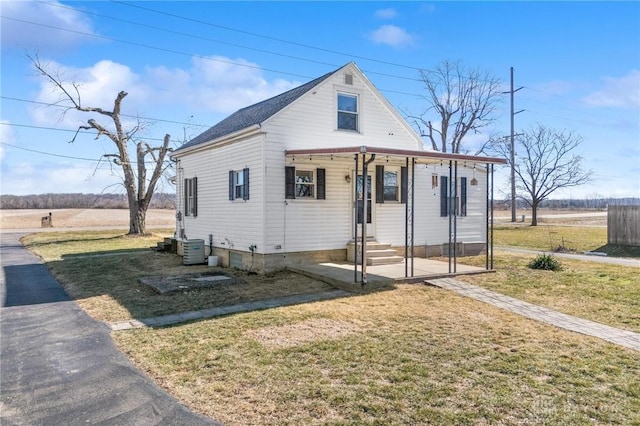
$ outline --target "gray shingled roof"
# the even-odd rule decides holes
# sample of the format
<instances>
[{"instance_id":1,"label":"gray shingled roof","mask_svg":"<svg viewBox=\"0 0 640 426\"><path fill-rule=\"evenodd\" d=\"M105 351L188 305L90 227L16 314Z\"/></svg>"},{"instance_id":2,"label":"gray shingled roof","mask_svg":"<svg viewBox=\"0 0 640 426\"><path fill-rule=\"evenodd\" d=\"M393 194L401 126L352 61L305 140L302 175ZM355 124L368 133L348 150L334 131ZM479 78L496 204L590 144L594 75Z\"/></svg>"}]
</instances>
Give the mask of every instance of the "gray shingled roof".
<instances>
[{"instance_id":1,"label":"gray shingled roof","mask_svg":"<svg viewBox=\"0 0 640 426\"><path fill-rule=\"evenodd\" d=\"M260 124L296 100L337 71L333 71L302 85L274 97L244 108L239 110L204 132L183 145L175 151L178 151L210 141L233 133L254 125Z\"/></svg>"}]
</instances>

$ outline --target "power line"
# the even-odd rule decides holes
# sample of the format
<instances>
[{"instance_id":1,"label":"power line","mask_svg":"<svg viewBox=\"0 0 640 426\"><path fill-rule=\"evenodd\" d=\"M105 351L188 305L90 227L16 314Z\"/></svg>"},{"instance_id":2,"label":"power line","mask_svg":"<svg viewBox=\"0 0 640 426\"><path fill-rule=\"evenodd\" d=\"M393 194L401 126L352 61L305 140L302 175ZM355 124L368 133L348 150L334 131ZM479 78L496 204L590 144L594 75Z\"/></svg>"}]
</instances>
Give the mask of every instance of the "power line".
<instances>
[{"instance_id":1,"label":"power line","mask_svg":"<svg viewBox=\"0 0 640 426\"><path fill-rule=\"evenodd\" d=\"M287 75L311 80L315 78L310 76L268 68L266 68L255 65L210 57L202 55L188 53L171 49L148 45L131 41L113 38L85 32L63 28L21 19L7 16L1 16L2 18L14 21L56 30L68 32L89 37L141 47L145 48L174 54L182 56L197 58L209 61L224 63L283 75ZM397 91L380 88L379 90L385 92L398 94L415 97L423 97L414 93ZM413 79L406 77L374 72L369 72L382 75L404 79L413 80Z\"/></svg>"},{"instance_id":2,"label":"power line","mask_svg":"<svg viewBox=\"0 0 640 426\"><path fill-rule=\"evenodd\" d=\"M183 20L226 30L265 39L309 49L345 56L398 67L420 71L421 68L401 64L372 58L324 48L287 40L230 27L174 14L145 7L136 4L132 4L120 1L112 0L112 2L130 7L136 8L171 17Z\"/></svg>"},{"instance_id":3,"label":"power line","mask_svg":"<svg viewBox=\"0 0 640 426\"><path fill-rule=\"evenodd\" d=\"M149 28L154 30L183 36L192 38L226 45L254 51L313 63L335 67L338 66L334 64L296 56L243 45L219 40L201 36L168 29L151 25L119 18L85 10L78 9L60 4L56 4L43 1L36 1L48 6L62 8L89 15L95 16L146 28Z\"/></svg>"},{"instance_id":4,"label":"power line","mask_svg":"<svg viewBox=\"0 0 640 426\"><path fill-rule=\"evenodd\" d=\"M73 133L94 135L94 132L83 131L77 130L56 128L52 127L48 127L31 125L14 123L0 122L0 125L17 127L28 128L43 130L56 131ZM158 138L138 138L140 139L158 141L164 141L164 139Z\"/></svg>"},{"instance_id":5,"label":"power line","mask_svg":"<svg viewBox=\"0 0 640 426\"><path fill-rule=\"evenodd\" d=\"M1 18L28 24L72 33L89 37L126 44L174 54L191 57L234 65L281 74L304 78L308 79L312 79L312 77L294 73L270 69L248 64L207 57L202 55L192 54L171 49L148 45L131 41L113 38L90 33L53 26L3 15Z\"/></svg>"},{"instance_id":6,"label":"power line","mask_svg":"<svg viewBox=\"0 0 640 426\"><path fill-rule=\"evenodd\" d=\"M0 144L13 148L25 151L36 153L43 155L51 156L56 157L76 160L87 161L96 163L100 163L104 161L103 156L98 159L92 158L88 158L69 156L58 154L22 147L8 143L0 141ZM131 161L127 164L139 164L135 161ZM145 162L145 164L156 164L156 162ZM105 162L110 163L109 160Z\"/></svg>"},{"instance_id":7,"label":"power line","mask_svg":"<svg viewBox=\"0 0 640 426\"><path fill-rule=\"evenodd\" d=\"M256 69L274 73L312 79L313 77L241 63L208 57L160 47L83 32L20 19L6 16L2 16L2 18L24 23L106 40L186 56L199 58L207 60ZM346 53L290 41L237 29L208 22L156 10L149 8L118 1L112 1L115 3L173 17L179 19L198 23L276 41L300 46L306 48L338 54L410 69L421 70L420 68L405 65ZM320 61L316 61L291 55L287 55L267 50L263 50L207 38L191 34L168 30L145 24L125 20L96 13L74 9L64 6L40 2L48 5L70 9L80 12L154 29L185 36L199 38L205 40L222 43L275 55L283 56L298 60L314 62L320 64L332 65ZM141 118L163 122L201 127L211 127L207 125L187 123L178 121L131 116L123 114L123 116L134 118ZM379 90L389 93L421 98L423 96L413 93L384 89ZM544 93L577 103L584 103L527 86L522 86L530 90ZM368 73L416 81L422 81L419 79L414 79L407 77L370 71ZM10 98L2 97L6 99L19 100L16 98Z\"/></svg>"},{"instance_id":8,"label":"power line","mask_svg":"<svg viewBox=\"0 0 640 426\"><path fill-rule=\"evenodd\" d=\"M18 146L8 143L0 141L0 144L11 147L17 149L40 154L45 155L62 158L78 160L94 162L100 163L99 162L103 161L102 159L88 158L68 156L64 155L51 153L32 149Z\"/></svg>"},{"instance_id":9,"label":"power line","mask_svg":"<svg viewBox=\"0 0 640 426\"><path fill-rule=\"evenodd\" d=\"M160 122L164 122L174 124L179 124L191 126L202 127L208 128L212 126L210 125L198 124L169 120L150 117L137 116L120 113L122 117L141 119ZM5 96L0 96L0 98L3 99L20 102L29 103L51 107L66 108L70 108L63 105L53 104L37 101Z\"/></svg>"}]
</instances>

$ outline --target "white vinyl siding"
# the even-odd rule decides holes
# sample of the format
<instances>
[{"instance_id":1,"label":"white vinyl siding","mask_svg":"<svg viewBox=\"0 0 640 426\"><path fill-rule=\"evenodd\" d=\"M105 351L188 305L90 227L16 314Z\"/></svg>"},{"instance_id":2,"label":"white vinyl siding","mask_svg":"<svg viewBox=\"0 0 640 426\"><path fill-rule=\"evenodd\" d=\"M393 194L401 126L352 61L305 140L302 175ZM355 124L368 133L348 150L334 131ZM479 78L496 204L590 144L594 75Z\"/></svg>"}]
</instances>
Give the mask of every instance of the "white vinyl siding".
<instances>
[{"instance_id":1,"label":"white vinyl siding","mask_svg":"<svg viewBox=\"0 0 640 426\"><path fill-rule=\"evenodd\" d=\"M184 228L186 237L203 239L208 243L208 236L212 234L215 247L247 251L249 246L257 245L256 253L280 253L344 249L353 236L353 156L308 155L304 156L284 156L287 150L366 146L396 149L421 150L423 145L421 140L360 77L359 73L353 71L353 85L344 85L344 73L333 75L261 125L260 134L181 156L178 165L178 204L184 204L184 179L198 176L197 197L198 217L184 216L177 222L178 229ZM417 165L415 169L415 228L414 245L437 245L448 241L448 217L440 217L439 187L433 185L432 176L449 175L448 166ZM374 171L376 165L384 165L385 171L397 172L397 203L390 200L393 179L389 178L389 201L379 204L372 200L376 240L403 247L405 238L405 205L401 201L401 169L405 162L378 156L368 169ZM486 218L485 194L486 172L476 169L474 175L479 185L467 187L467 217L457 217L458 241L467 242L484 241ZM358 132L337 130L337 93L353 93L358 95ZM301 177L312 177L313 181L299 184L313 186L313 196L286 197L285 172L287 167L294 167ZM229 171L236 172L250 169L249 200L238 198L234 184L234 201L229 201ZM470 182L473 171L460 165L457 177L466 176ZM323 169L324 191L320 198L318 169Z\"/></svg>"},{"instance_id":2,"label":"white vinyl siding","mask_svg":"<svg viewBox=\"0 0 640 426\"><path fill-rule=\"evenodd\" d=\"M201 176L198 180L198 220L188 216L183 218L185 233L188 239L203 239L208 246L208 235L213 234L214 247L229 248L246 251L249 246L256 244L259 253L264 246L262 237L264 224L263 206L264 200L264 193L262 189L265 169L262 162L262 145L263 136L260 135L224 146L204 150L181 158L178 165L184 172ZM229 202L229 170L240 170L250 169L250 200L234 202Z\"/></svg>"}]
</instances>

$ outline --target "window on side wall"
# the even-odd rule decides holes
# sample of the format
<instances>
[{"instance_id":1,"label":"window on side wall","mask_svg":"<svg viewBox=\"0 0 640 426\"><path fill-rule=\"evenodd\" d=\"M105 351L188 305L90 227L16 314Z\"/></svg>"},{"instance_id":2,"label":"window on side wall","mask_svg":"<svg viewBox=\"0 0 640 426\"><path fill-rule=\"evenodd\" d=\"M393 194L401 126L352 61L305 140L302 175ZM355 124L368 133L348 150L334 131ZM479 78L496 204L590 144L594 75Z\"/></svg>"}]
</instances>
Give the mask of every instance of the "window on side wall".
<instances>
[{"instance_id":1,"label":"window on side wall","mask_svg":"<svg viewBox=\"0 0 640 426\"><path fill-rule=\"evenodd\" d=\"M184 196L185 216L190 216L197 217L197 177L193 177L195 178L184 179Z\"/></svg>"},{"instance_id":2,"label":"window on side wall","mask_svg":"<svg viewBox=\"0 0 640 426\"><path fill-rule=\"evenodd\" d=\"M454 197L452 193L456 188L449 188L449 180L447 176L440 176L440 189L441 187L440 196L440 216L444 217L449 215L449 214L461 216L467 216L467 200L468 196L467 191L467 177L462 177L458 179L459 185L456 192L457 197Z\"/></svg>"},{"instance_id":3,"label":"window on side wall","mask_svg":"<svg viewBox=\"0 0 640 426\"><path fill-rule=\"evenodd\" d=\"M359 131L358 120L358 96L342 93L338 93L337 105L338 115L337 117L338 129L345 130Z\"/></svg>"},{"instance_id":4,"label":"window on side wall","mask_svg":"<svg viewBox=\"0 0 640 426\"><path fill-rule=\"evenodd\" d=\"M233 170L229 171L229 200L237 200L235 199L249 200L249 168L245 168L237 171Z\"/></svg>"},{"instance_id":5,"label":"window on side wall","mask_svg":"<svg viewBox=\"0 0 640 426\"><path fill-rule=\"evenodd\" d=\"M285 198L290 199L325 199L325 169L321 168L311 169L299 169L291 166L285 168Z\"/></svg>"}]
</instances>

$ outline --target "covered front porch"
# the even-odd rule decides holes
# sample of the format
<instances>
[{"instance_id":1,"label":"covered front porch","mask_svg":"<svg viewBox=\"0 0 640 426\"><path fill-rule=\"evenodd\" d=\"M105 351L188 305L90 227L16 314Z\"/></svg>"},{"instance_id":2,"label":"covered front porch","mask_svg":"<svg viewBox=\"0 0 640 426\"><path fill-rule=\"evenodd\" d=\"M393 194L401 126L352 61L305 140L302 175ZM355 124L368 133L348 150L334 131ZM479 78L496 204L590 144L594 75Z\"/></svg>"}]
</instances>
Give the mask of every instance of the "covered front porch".
<instances>
[{"instance_id":1,"label":"covered front porch","mask_svg":"<svg viewBox=\"0 0 640 426\"><path fill-rule=\"evenodd\" d=\"M358 147L294 150L286 151L287 164L294 164L297 158L320 158L352 161L351 173L344 178L351 186L351 237L348 243L348 263L321 263L303 266L306 272L334 276L338 281L364 285L380 282L411 282L429 278L455 275L461 273L474 273L493 270L493 165L504 163L503 159L427 151L417 151L362 146ZM379 264L370 257L375 252L367 247L371 245L385 245L390 242L401 257L388 255L401 261L395 264ZM484 251L486 259L484 268L470 267L458 264L458 257L477 248L477 253ZM429 256L447 256L446 262L428 259ZM387 175L392 175L389 184Z\"/></svg>"}]
</instances>

